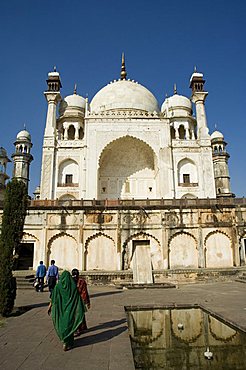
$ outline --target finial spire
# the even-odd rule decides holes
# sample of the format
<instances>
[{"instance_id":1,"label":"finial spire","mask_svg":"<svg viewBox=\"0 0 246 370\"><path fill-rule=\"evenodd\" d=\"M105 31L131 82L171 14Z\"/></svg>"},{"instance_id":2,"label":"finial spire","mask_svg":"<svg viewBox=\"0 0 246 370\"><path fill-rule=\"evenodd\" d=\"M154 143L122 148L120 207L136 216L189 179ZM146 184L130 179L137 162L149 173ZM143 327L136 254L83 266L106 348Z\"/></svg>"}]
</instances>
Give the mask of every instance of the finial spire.
<instances>
[{"instance_id":1,"label":"finial spire","mask_svg":"<svg viewBox=\"0 0 246 370\"><path fill-rule=\"evenodd\" d=\"M122 58L121 73L121 80L126 80L127 73L126 70L125 66L125 62L124 51L122 54Z\"/></svg>"},{"instance_id":2,"label":"finial spire","mask_svg":"<svg viewBox=\"0 0 246 370\"><path fill-rule=\"evenodd\" d=\"M177 94L177 86L175 82L174 85L174 94Z\"/></svg>"},{"instance_id":3,"label":"finial spire","mask_svg":"<svg viewBox=\"0 0 246 370\"><path fill-rule=\"evenodd\" d=\"M75 82L74 89L74 93L76 96L77 92L77 84Z\"/></svg>"},{"instance_id":4,"label":"finial spire","mask_svg":"<svg viewBox=\"0 0 246 370\"><path fill-rule=\"evenodd\" d=\"M26 124L24 122L24 130L26 130Z\"/></svg>"},{"instance_id":5,"label":"finial spire","mask_svg":"<svg viewBox=\"0 0 246 370\"><path fill-rule=\"evenodd\" d=\"M194 68L194 72L197 72L197 68L195 64Z\"/></svg>"},{"instance_id":6,"label":"finial spire","mask_svg":"<svg viewBox=\"0 0 246 370\"><path fill-rule=\"evenodd\" d=\"M54 68L54 72L56 72L56 66L54 66L53 70Z\"/></svg>"}]
</instances>

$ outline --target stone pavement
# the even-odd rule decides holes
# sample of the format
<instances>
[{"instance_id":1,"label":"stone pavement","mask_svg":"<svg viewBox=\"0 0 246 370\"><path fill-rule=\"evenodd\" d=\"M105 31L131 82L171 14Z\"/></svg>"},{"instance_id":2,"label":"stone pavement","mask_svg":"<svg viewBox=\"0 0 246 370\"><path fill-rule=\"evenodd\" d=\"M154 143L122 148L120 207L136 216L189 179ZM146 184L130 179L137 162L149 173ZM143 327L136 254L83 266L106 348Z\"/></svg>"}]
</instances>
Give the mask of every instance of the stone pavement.
<instances>
[{"instance_id":1,"label":"stone pavement","mask_svg":"<svg viewBox=\"0 0 246 370\"><path fill-rule=\"evenodd\" d=\"M88 332L75 340L75 347L70 351L66 352L62 351L62 345L55 333L51 319L47 314L47 307L49 300L49 292L37 293L33 290L17 290L16 307L26 306L29 310L19 316L11 317L5 320L4 326L0 328L0 369L5 370L20 369L24 370L53 369L120 370L133 370L134 366L125 315L124 306L129 306L179 304L200 304L231 322L239 325L242 329L246 330L246 301L245 297L246 285L238 282L180 285L178 289L167 289L119 290L110 286L88 286L91 297L91 308L87 313Z\"/></svg>"}]
</instances>

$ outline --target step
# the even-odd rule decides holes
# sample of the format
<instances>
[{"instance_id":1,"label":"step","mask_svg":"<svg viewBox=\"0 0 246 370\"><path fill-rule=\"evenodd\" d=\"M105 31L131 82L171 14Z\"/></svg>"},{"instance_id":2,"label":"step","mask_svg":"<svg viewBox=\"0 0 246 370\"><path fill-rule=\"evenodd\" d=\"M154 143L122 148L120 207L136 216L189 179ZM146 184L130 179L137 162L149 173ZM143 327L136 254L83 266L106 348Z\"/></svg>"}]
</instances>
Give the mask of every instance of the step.
<instances>
[{"instance_id":1,"label":"step","mask_svg":"<svg viewBox=\"0 0 246 370\"><path fill-rule=\"evenodd\" d=\"M246 279L238 278L234 280L237 282L244 283L246 283Z\"/></svg>"}]
</instances>

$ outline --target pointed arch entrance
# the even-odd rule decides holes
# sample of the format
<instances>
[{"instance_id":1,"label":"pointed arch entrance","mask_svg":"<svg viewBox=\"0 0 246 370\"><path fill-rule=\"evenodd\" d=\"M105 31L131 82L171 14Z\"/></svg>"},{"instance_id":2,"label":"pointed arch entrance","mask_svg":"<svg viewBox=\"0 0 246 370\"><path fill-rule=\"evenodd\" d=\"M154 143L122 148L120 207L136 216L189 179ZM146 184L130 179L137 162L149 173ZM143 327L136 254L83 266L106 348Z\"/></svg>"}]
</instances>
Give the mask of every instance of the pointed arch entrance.
<instances>
[{"instance_id":1,"label":"pointed arch entrance","mask_svg":"<svg viewBox=\"0 0 246 370\"><path fill-rule=\"evenodd\" d=\"M156 180L158 171L157 169L156 156L152 148L142 140L130 136L126 136L113 141L106 146L102 152L99 160L98 179L98 199L127 199L136 198L134 199L152 198L152 199L157 197L157 191Z\"/></svg>"}]
</instances>

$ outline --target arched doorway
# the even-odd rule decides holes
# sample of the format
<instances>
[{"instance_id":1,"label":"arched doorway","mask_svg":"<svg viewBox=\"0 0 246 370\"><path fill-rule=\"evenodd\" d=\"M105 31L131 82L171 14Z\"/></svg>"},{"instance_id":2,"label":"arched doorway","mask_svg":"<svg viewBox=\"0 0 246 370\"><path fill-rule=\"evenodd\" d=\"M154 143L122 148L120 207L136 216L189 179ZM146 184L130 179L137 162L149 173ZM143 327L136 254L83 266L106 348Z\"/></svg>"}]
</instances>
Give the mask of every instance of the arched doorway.
<instances>
[{"instance_id":1,"label":"arched doorway","mask_svg":"<svg viewBox=\"0 0 246 370\"><path fill-rule=\"evenodd\" d=\"M34 243L32 242L23 242L19 245L17 253L18 257L18 258L16 262L15 270L28 270L33 269L34 246Z\"/></svg>"}]
</instances>

